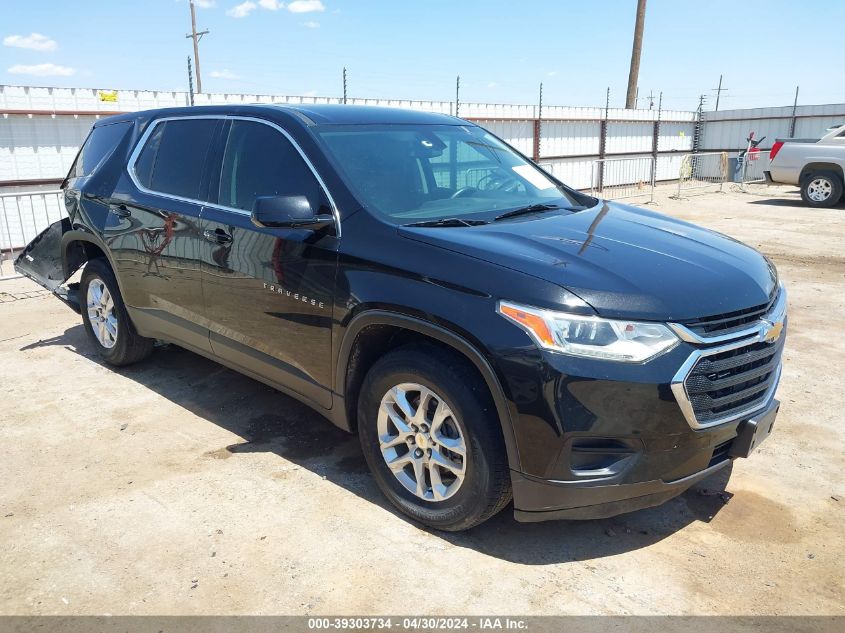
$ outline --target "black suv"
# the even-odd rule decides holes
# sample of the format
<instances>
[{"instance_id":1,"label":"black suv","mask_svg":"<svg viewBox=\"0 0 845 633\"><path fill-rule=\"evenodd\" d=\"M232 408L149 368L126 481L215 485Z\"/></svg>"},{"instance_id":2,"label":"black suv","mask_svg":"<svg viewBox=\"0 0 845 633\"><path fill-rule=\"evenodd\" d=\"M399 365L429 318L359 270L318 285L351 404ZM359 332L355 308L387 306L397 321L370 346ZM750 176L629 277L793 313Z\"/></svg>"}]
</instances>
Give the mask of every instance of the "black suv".
<instances>
[{"instance_id":1,"label":"black suv","mask_svg":"<svg viewBox=\"0 0 845 633\"><path fill-rule=\"evenodd\" d=\"M513 499L517 520L603 517L659 504L752 450L771 430L779 404L773 397L780 376L787 301L773 265L757 251L725 236L646 210L595 199L565 186L495 136L474 124L449 116L385 108L253 105L170 109L119 115L96 123L63 185L68 218L46 229L17 259L17 268L79 311L91 342L105 362L122 366L150 356L156 339L177 344L253 377L305 402L343 429L357 433L376 482L394 505L421 523L448 531L468 528L491 517ZM83 265L80 283L66 282Z\"/></svg>"}]
</instances>

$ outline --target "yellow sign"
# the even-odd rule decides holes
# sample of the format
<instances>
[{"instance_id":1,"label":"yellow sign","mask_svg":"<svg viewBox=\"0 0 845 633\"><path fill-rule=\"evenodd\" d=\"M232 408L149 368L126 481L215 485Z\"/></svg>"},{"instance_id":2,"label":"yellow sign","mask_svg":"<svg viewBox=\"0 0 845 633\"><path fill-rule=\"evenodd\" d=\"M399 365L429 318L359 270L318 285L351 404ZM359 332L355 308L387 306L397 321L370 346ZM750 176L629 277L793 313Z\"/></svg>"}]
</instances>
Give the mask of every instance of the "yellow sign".
<instances>
[{"instance_id":1,"label":"yellow sign","mask_svg":"<svg viewBox=\"0 0 845 633\"><path fill-rule=\"evenodd\" d=\"M117 102L118 98L118 94L117 91L98 91L98 96L101 102Z\"/></svg>"}]
</instances>

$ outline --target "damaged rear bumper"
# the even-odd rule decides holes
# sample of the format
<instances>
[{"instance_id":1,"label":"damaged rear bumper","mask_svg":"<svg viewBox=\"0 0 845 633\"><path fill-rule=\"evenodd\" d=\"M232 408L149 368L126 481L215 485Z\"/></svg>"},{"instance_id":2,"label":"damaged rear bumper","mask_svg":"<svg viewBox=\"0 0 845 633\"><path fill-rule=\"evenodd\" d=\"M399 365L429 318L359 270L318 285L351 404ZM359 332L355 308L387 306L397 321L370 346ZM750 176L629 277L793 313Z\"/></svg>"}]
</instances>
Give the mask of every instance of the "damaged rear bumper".
<instances>
[{"instance_id":1,"label":"damaged rear bumper","mask_svg":"<svg viewBox=\"0 0 845 633\"><path fill-rule=\"evenodd\" d=\"M64 257L63 235L71 230L71 222L67 217L50 225L28 244L20 254L14 263L14 267L17 272L49 290L58 298L78 313L80 312L80 303L78 295L78 284L63 285L72 272L68 273Z\"/></svg>"}]
</instances>

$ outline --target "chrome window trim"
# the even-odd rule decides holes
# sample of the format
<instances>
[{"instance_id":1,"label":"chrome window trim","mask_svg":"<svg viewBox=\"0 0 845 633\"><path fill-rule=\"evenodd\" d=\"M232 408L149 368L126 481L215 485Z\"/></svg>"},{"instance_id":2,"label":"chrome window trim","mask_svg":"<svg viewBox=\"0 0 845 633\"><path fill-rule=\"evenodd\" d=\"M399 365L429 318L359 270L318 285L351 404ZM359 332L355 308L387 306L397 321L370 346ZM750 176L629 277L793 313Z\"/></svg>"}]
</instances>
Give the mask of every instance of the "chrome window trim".
<instances>
[{"instance_id":1,"label":"chrome window trim","mask_svg":"<svg viewBox=\"0 0 845 633\"><path fill-rule=\"evenodd\" d=\"M126 170L135 187L144 193L172 200L190 203L235 213L249 217L251 212L241 209L153 190L144 187L138 179L135 169L135 165L144 146L156 127L160 124L169 121L200 119L211 120L236 120L249 121L265 125L274 129L287 139L303 160L318 182L329 202L335 223L336 237L341 238L341 224L338 208L327 186L311 161L299 145L287 131L273 122L255 117L223 114L215 115L195 115L175 116L159 118L152 121L144 132L130 155Z\"/></svg>"},{"instance_id":2,"label":"chrome window trim","mask_svg":"<svg viewBox=\"0 0 845 633\"><path fill-rule=\"evenodd\" d=\"M764 394L762 402L720 418L702 423L697 419L685 387L685 381L689 374L701 358L743 347L760 342L759 338L752 337L715 347L695 350L687 359L673 377L671 384L671 389L689 425L695 430L705 429L736 420L749 417L753 414L768 407L772 400L780 380L783 362L781 356L774 371L775 375L772 383Z\"/></svg>"},{"instance_id":3,"label":"chrome window trim","mask_svg":"<svg viewBox=\"0 0 845 633\"><path fill-rule=\"evenodd\" d=\"M754 336L761 336L769 329L770 323L780 321L785 317L787 305L787 293L782 283L778 285L778 296L772 308L756 322L741 330L725 334L710 337L702 336L688 328L682 324L671 322L667 324L681 340L696 344L714 344Z\"/></svg>"}]
</instances>

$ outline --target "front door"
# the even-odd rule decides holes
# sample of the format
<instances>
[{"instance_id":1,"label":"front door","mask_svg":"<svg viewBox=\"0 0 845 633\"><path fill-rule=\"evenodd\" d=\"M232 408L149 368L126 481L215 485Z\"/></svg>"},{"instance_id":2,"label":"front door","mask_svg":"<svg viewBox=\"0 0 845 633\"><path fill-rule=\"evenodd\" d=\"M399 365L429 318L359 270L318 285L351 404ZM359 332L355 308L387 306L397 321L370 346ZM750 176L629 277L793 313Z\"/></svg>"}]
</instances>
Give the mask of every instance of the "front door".
<instances>
[{"instance_id":1,"label":"front door","mask_svg":"<svg viewBox=\"0 0 845 633\"><path fill-rule=\"evenodd\" d=\"M273 124L234 118L223 131L224 145L221 172L210 193L210 203L201 214L202 236L212 245L203 264L203 291L213 353L253 375L304 396L324 408L331 408L331 341L332 305L338 240L333 226L319 231L259 228L249 218L257 196L304 195L322 213L331 213L330 199L294 142Z\"/></svg>"}]
</instances>

